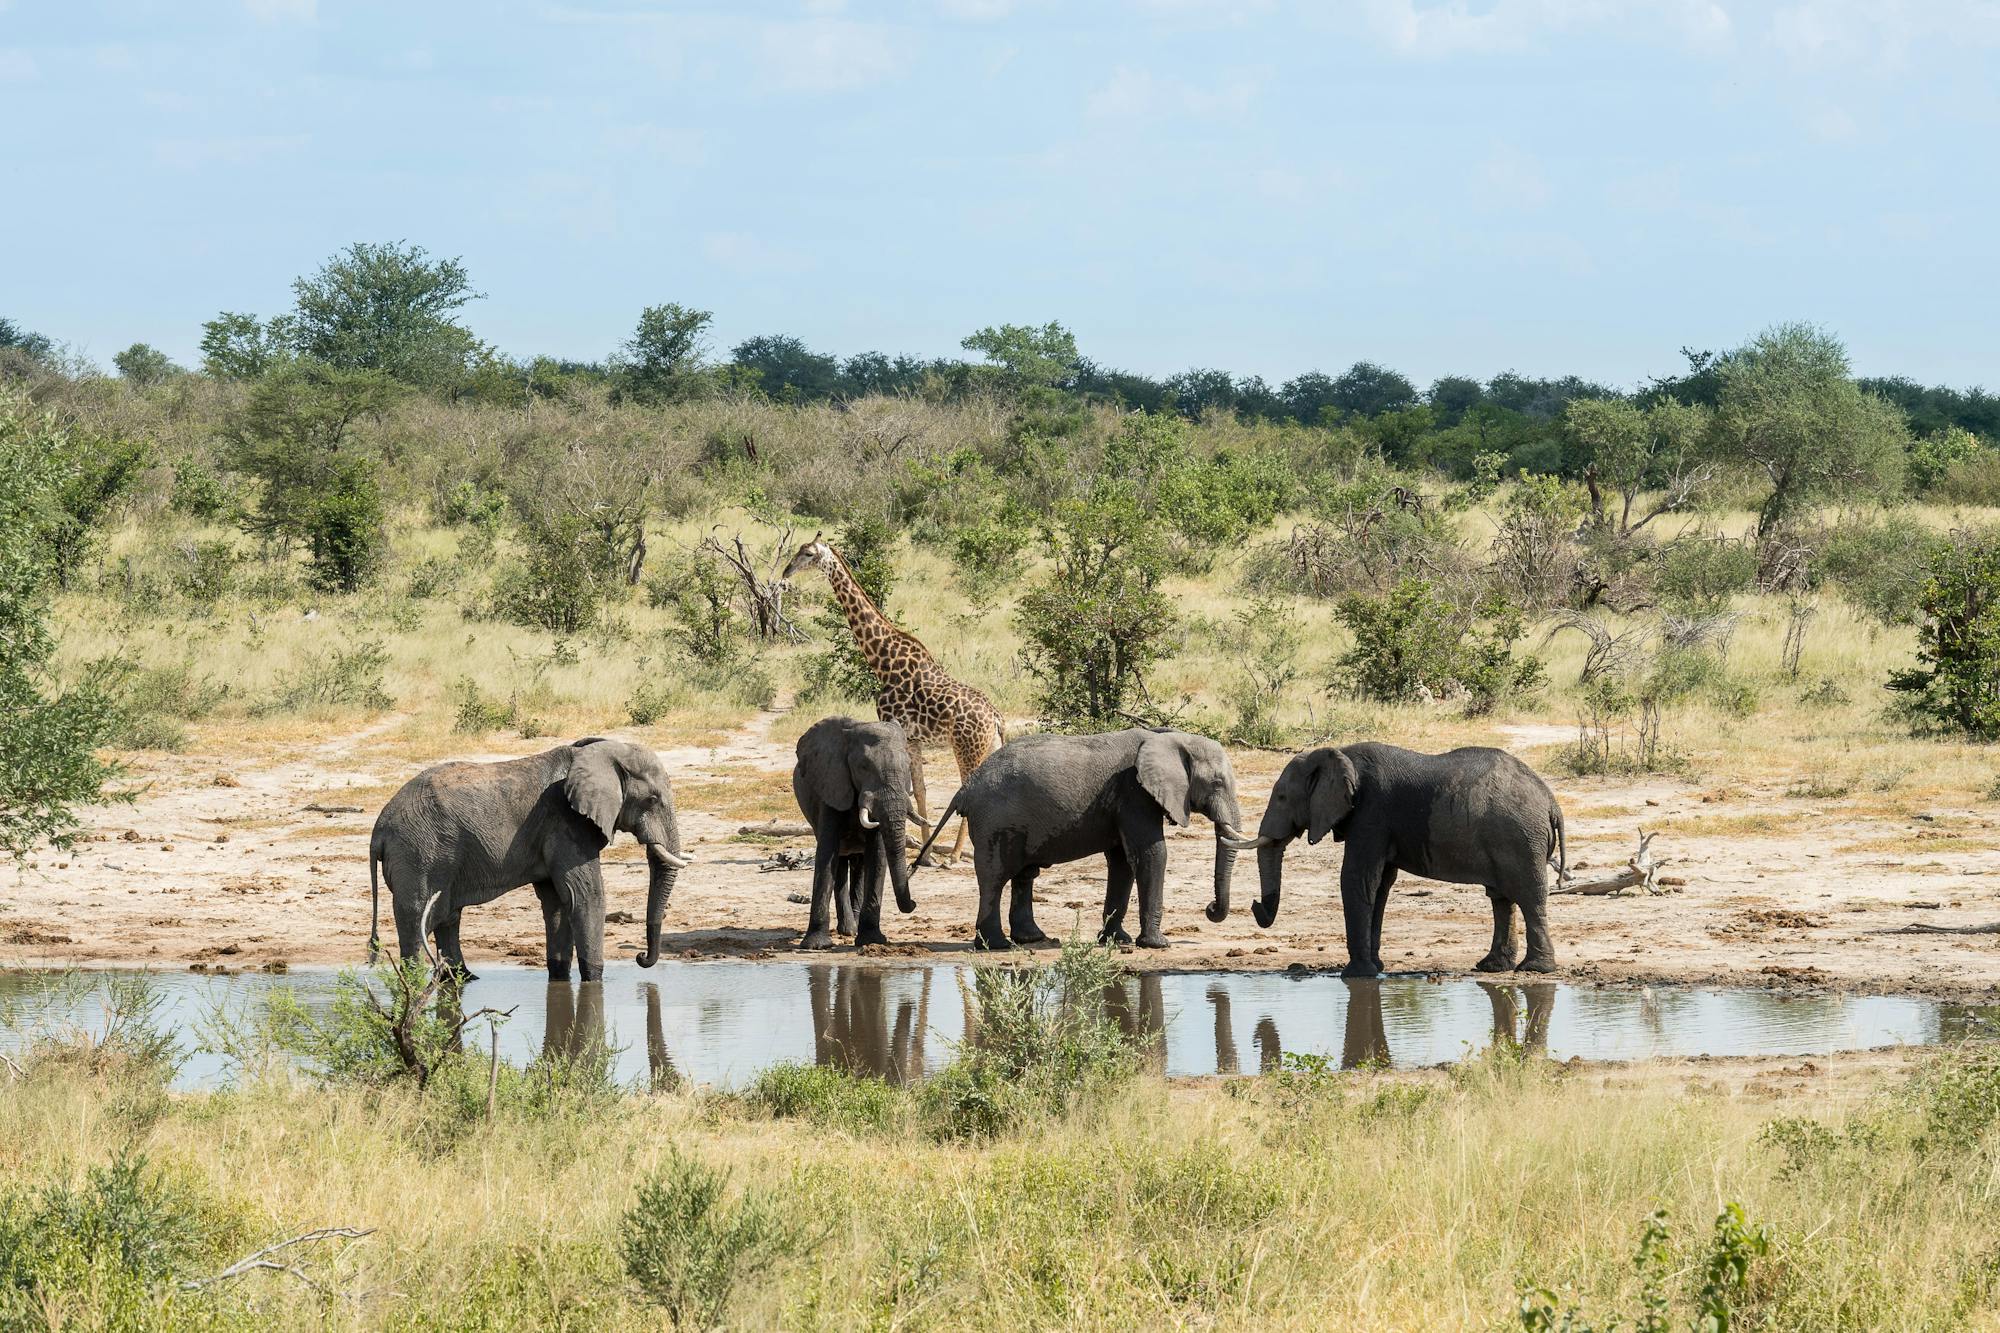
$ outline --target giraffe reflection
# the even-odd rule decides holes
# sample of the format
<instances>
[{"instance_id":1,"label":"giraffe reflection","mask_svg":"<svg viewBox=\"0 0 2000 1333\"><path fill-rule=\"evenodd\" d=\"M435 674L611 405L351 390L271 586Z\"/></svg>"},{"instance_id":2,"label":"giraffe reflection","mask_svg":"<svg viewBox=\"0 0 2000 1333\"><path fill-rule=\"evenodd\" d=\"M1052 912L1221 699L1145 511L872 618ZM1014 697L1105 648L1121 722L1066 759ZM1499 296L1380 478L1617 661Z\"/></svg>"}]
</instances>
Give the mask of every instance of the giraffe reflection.
<instances>
[{"instance_id":1,"label":"giraffe reflection","mask_svg":"<svg viewBox=\"0 0 2000 1333\"><path fill-rule=\"evenodd\" d=\"M920 988L915 996L905 992L890 999L892 975L889 970L875 967L815 965L807 969L816 1063L903 1084L923 1076L934 968L922 968Z\"/></svg>"}]
</instances>

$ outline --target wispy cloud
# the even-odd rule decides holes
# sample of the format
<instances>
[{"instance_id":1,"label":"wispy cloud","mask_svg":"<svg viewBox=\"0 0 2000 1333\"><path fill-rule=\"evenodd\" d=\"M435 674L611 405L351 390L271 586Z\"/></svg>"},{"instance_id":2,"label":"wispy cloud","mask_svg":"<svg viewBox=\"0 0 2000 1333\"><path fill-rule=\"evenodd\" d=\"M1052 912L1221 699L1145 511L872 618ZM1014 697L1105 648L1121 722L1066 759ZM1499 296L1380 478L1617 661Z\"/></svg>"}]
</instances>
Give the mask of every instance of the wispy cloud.
<instances>
[{"instance_id":1,"label":"wispy cloud","mask_svg":"<svg viewBox=\"0 0 2000 1333\"><path fill-rule=\"evenodd\" d=\"M1450 0L1437 4L1420 4L1415 0L1366 0L1367 23L1388 46L1409 55L1433 57L1513 51L1528 48L1555 36L1581 29L1609 29L1631 33L1643 39L1664 36L1697 50L1719 50L1733 41L1735 23L1720 0L1499 0L1476 7L1464 0Z\"/></svg>"},{"instance_id":2,"label":"wispy cloud","mask_svg":"<svg viewBox=\"0 0 2000 1333\"><path fill-rule=\"evenodd\" d=\"M1093 117L1109 119L1154 118L1171 115L1240 116L1249 110L1257 93L1257 81L1245 73L1230 74L1212 87L1163 78L1145 69L1121 65L1114 70L1108 81L1088 96L1085 110Z\"/></svg>"},{"instance_id":3,"label":"wispy cloud","mask_svg":"<svg viewBox=\"0 0 2000 1333\"><path fill-rule=\"evenodd\" d=\"M621 155L653 158L675 166L690 167L703 165L711 159L709 134L701 130L643 124L615 126L607 135L608 146Z\"/></svg>"},{"instance_id":4,"label":"wispy cloud","mask_svg":"<svg viewBox=\"0 0 2000 1333\"><path fill-rule=\"evenodd\" d=\"M1477 202L1490 208L1526 211L1539 210L1547 205L1551 191L1537 158L1513 145L1499 145L1475 169L1474 180Z\"/></svg>"},{"instance_id":5,"label":"wispy cloud","mask_svg":"<svg viewBox=\"0 0 2000 1333\"><path fill-rule=\"evenodd\" d=\"M937 8L945 16L969 22L992 22L1009 16L1015 8L1014 0L937 0Z\"/></svg>"},{"instance_id":6,"label":"wispy cloud","mask_svg":"<svg viewBox=\"0 0 2000 1333\"><path fill-rule=\"evenodd\" d=\"M880 82L900 72L905 63L906 44L900 31L886 25L823 18L761 25L758 36L758 66L764 82L784 90L803 92L847 91Z\"/></svg>"},{"instance_id":7,"label":"wispy cloud","mask_svg":"<svg viewBox=\"0 0 2000 1333\"><path fill-rule=\"evenodd\" d=\"M798 273L812 267L807 259L796 252L772 245L749 233L738 231L717 231L704 235L701 244L702 252L707 259L721 267L742 273L770 275Z\"/></svg>"},{"instance_id":8,"label":"wispy cloud","mask_svg":"<svg viewBox=\"0 0 2000 1333\"><path fill-rule=\"evenodd\" d=\"M0 83L11 82L25 82L35 79L39 73L39 66L29 52L13 48L0 48Z\"/></svg>"},{"instance_id":9,"label":"wispy cloud","mask_svg":"<svg viewBox=\"0 0 2000 1333\"><path fill-rule=\"evenodd\" d=\"M243 0L243 9L254 18L265 23L290 22L308 22L317 18L317 0Z\"/></svg>"}]
</instances>

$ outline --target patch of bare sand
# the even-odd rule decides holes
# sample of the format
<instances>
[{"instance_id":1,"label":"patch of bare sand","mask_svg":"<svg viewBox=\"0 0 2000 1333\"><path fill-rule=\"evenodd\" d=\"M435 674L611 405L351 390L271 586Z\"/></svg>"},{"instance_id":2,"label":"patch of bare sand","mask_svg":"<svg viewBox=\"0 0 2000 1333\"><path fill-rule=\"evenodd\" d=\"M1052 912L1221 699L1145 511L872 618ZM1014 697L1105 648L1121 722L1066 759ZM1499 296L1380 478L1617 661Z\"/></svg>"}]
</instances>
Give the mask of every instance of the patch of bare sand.
<instances>
[{"instance_id":1,"label":"patch of bare sand","mask_svg":"<svg viewBox=\"0 0 2000 1333\"><path fill-rule=\"evenodd\" d=\"M1948 926L2000 920L2000 837L1992 810L1908 811L1880 804L1853 810L1744 784L1721 794L1651 777L1645 780L1554 780L1567 811L1571 864L1587 878L1623 863L1641 827L1664 829L1653 847L1676 891L1658 897L1556 898L1551 906L1562 974L1571 979L1897 991L1972 998L2000 995L2000 937L1887 934L1913 921ZM391 742L408 719L392 717L289 753L149 756L138 801L96 812L97 831L71 854L42 853L32 867L0 870L0 962L187 966L234 944L230 965L361 963L368 938L367 828L384 800L418 768ZM809 839L738 838L747 811L791 816L791 744L770 739L781 712L765 711L716 745L663 749L680 791L683 835L701 859L683 876L669 913L668 950L683 955L765 958L791 949L804 922L809 871L759 872L774 846L805 848ZM1127 956L1140 969L1335 967L1345 958L1337 893L1340 846L1294 844L1278 923L1259 931L1246 909L1257 888L1253 859L1240 862L1234 915L1220 926L1206 921L1213 841L1206 826L1173 834L1165 950ZM1486 950L1491 916L1480 889L1402 877L1387 911L1383 959L1393 971L1463 972ZM897 944L950 955L967 951L977 894L971 870L966 864L916 874L917 912L884 921ZM466 914L470 958L539 959L543 929L533 894L519 891ZM1086 861L1045 870L1036 887L1041 925L1053 934L1096 930L1102 899L1102 862ZM624 968L641 944L645 864L624 839L606 857L613 963ZM1251 821L1283 756L1249 751L1236 757ZM497 758L535 752L555 740L468 743L466 757ZM927 764L932 809L942 809L957 781L946 756ZM1956 840L1920 837L1942 826L1968 834ZM909 958L909 947L878 956L888 966ZM1884 854L1897 845L1922 846L1922 855Z\"/></svg>"}]
</instances>

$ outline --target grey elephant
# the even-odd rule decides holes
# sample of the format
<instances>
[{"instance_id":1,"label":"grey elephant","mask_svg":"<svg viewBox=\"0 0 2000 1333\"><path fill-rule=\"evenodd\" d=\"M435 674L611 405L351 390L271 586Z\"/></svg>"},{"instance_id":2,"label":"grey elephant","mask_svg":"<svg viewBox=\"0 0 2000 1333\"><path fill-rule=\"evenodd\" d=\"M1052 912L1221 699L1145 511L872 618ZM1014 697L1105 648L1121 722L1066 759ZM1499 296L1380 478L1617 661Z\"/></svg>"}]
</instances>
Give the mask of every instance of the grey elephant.
<instances>
[{"instance_id":1,"label":"grey elephant","mask_svg":"<svg viewBox=\"0 0 2000 1333\"><path fill-rule=\"evenodd\" d=\"M645 950L636 960L645 968L658 961L663 917L679 872L694 859L683 853L668 774L654 751L630 742L590 737L534 755L497 763L446 763L424 770L396 793L378 815L370 841L371 915L370 957L378 954L380 882L388 883L401 958L418 956L427 926L443 961L469 981L459 938L461 912L524 885L534 885L544 916L549 976L567 980L573 951L584 982L602 979L605 906L599 854L617 831L630 832L646 849L649 866Z\"/></svg>"},{"instance_id":2,"label":"grey elephant","mask_svg":"<svg viewBox=\"0 0 2000 1333\"><path fill-rule=\"evenodd\" d=\"M1252 909L1259 926L1270 927L1280 905L1284 851L1303 832L1313 845L1330 833L1345 845L1341 894L1349 959L1341 975L1365 978L1381 974L1380 936L1387 897L1399 871L1448 882L1484 885L1493 911L1493 943L1476 970L1550 972L1556 966L1547 926L1547 868L1566 869L1562 813L1548 785L1528 766L1503 750L1470 746L1434 756L1373 742L1311 751L1294 757L1279 774L1255 838L1233 840L1238 850L1257 850L1261 896ZM1526 928L1526 956L1515 962L1513 912L1518 905Z\"/></svg>"},{"instance_id":3,"label":"grey elephant","mask_svg":"<svg viewBox=\"0 0 2000 1333\"><path fill-rule=\"evenodd\" d=\"M1032 885L1041 868L1094 855L1106 857L1106 888L1100 941L1132 944L1123 923L1135 881L1140 901L1139 947L1166 947L1162 930L1166 822L1184 826L1197 811L1217 826L1213 900L1207 910L1210 921L1227 917L1235 853L1222 837L1236 836L1240 821L1231 765L1223 748L1210 738L1169 729L1133 728L1109 734L1028 736L1010 742L985 760L963 785L937 824L942 829L954 812L964 815L973 843L979 898L975 948L1002 949L1009 945L998 914L1001 888L1012 884L1008 927L1017 946L1047 939L1033 919Z\"/></svg>"},{"instance_id":4,"label":"grey elephant","mask_svg":"<svg viewBox=\"0 0 2000 1333\"><path fill-rule=\"evenodd\" d=\"M888 943L880 924L883 879L891 881L899 911L914 910L904 846L910 811L911 773L908 744L901 726L894 722L863 722L845 717L829 717L814 724L797 741L793 783L795 799L816 837L812 898L802 949L824 949L833 946L827 912L831 898L841 933L852 935L857 945Z\"/></svg>"}]
</instances>

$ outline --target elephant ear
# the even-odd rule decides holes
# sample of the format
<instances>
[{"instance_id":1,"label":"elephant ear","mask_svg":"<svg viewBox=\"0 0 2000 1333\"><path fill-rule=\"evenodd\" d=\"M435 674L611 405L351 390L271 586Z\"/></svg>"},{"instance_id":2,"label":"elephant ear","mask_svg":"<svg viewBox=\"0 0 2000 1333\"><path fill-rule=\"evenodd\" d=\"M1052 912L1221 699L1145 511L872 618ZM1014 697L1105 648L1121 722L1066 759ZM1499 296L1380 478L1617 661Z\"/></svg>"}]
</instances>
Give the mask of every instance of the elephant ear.
<instances>
[{"instance_id":1,"label":"elephant ear","mask_svg":"<svg viewBox=\"0 0 2000 1333\"><path fill-rule=\"evenodd\" d=\"M1358 775L1350 759L1338 749L1328 750L1326 760L1316 769L1314 782L1308 797L1308 843L1316 845L1328 832L1335 831L1351 812L1358 789Z\"/></svg>"},{"instance_id":2,"label":"elephant ear","mask_svg":"<svg viewBox=\"0 0 2000 1333\"><path fill-rule=\"evenodd\" d=\"M807 775L810 785L828 807L844 811L854 808L858 795L849 764L847 728L828 720L816 724L801 736L796 748L798 769Z\"/></svg>"},{"instance_id":3,"label":"elephant ear","mask_svg":"<svg viewBox=\"0 0 2000 1333\"><path fill-rule=\"evenodd\" d=\"M1180 737L1170 733L1153 733L1142 743L1137 756L1137 775L1142 786L1159 804L1171 822L1177 825L1187 825L1190 817L1190 790L1189 759Z\"/></svg>"},{"instance_id":4,"label":"elephant ear","mask_svg":"<svg viewBox=\"0 0 2000 1333\"><path fill-rule=\"evenodd\" d=\"M621 773L617 765L614 745L599 742L578 747L573 757L570 770L564 782L564 794L567 801L576 812L598 828L608 842L613 837L624 798Z\"/></svg>"}]
</instances>

